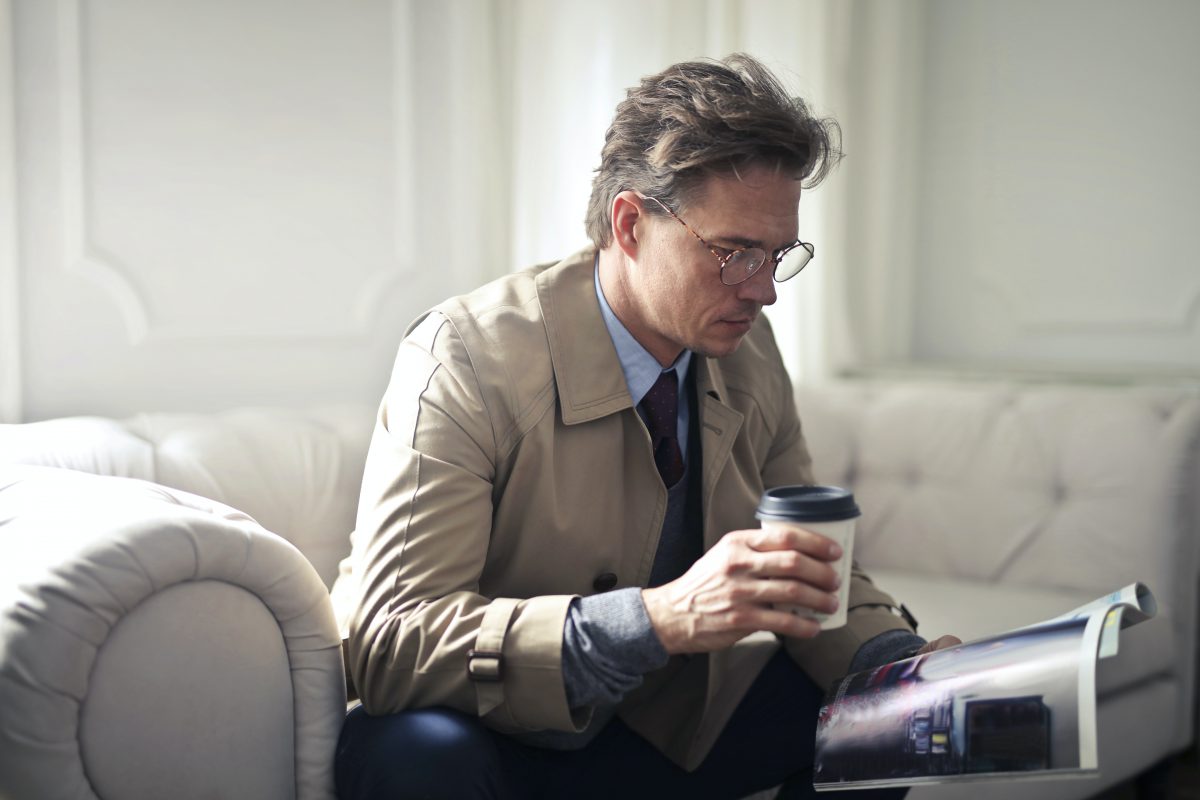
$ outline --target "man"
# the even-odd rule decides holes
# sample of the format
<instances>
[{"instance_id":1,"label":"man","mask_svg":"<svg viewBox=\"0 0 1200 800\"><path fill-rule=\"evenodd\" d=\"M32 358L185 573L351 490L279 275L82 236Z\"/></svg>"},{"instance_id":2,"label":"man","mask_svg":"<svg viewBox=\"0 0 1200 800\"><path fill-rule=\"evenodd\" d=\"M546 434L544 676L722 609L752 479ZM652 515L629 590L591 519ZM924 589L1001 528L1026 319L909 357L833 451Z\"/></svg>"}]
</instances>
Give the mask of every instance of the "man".
<instances>
[{"instance_id":1,"label":"man","mask_svg":"<svg viewBox=\"0 0 1200 800\"><path fill-rule=\"evenodd\" d=\"M814 482L789 382L762 308L776 301L775 280L791 277L813 253L796 235L801 188L816 184L838 159L835 124L815 119L756 60L736 55L724 62L684 62L643 80L617 108L594 184L586 225L596 248L504 278L439 306L413 323L399 351L368 456L354 546L337 592L347 625L347 670L363 705L349 714L338 749L337 776L341 797L737 797L786 781L785 796L810 796L814 725L825 687L841 675L931 648L913 633L890 598L855 569L846 627L821 633L816 623L774 604L834 609L836 545L802 528L771 535L758 530L754 510L764 487Z\"/></svg>"}]
</instances>

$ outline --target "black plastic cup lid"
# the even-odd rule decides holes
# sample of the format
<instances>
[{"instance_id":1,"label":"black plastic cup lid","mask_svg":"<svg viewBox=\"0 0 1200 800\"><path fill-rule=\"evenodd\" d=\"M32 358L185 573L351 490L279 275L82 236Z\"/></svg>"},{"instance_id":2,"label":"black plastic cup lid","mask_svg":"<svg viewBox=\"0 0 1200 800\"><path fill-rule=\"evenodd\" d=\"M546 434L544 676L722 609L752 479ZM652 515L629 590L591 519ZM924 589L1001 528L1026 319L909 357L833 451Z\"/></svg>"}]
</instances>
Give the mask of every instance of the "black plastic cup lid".
<instances>
[{"instance_id":1,"label":"black plastic cup lid","mask_svg":"<svg viewBox=\"0 0 1200 800\"><path fill-rule=\"evenodd\" d=\"M831 486L784 486L767 490L763 495L755 516L761 520L779 520L809 522L838 521L859 517L861 513L852 493L847 489Z\"/></svg>"}]
</instances>

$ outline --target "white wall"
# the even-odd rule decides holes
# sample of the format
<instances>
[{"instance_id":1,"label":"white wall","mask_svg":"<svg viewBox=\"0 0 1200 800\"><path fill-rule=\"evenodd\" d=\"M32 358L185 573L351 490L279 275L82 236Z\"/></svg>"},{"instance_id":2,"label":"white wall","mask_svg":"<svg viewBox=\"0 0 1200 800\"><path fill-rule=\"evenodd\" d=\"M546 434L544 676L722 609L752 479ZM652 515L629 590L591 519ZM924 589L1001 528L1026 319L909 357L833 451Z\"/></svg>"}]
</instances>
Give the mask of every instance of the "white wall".
<instances>
[{"instance_id":1,"label":"white wall","mask_svg":"<svg viewBox=\"0 0 1200 800\"><path fill-rule=\"evenodd\" d=\"M26 419L73 413L125 414L137 409L203 409L258 402L326 402L344 399L347 383L366 397L380 389L363 381L363 362L381 357L400 326L388 311L403 291L412 266L398 259L396 214L390 185L397 163L391 132L391 24L386 6L374 6L375 14L342 15L314 4L293 14L294 2L254 2L231 14L222 5L116 2L15 3L15 42L22 368L19 381Z\"/></svg>"},{"instance_id":2,"label":"white wall","mask_svg":"<svg viewBox=\"0 0 1200 800\"><path fill-rule=\"evenodd\" d=\"M0 0L0 422L20 419L22 415L22 401L19 382L21 372L20 319L21 306L19 299L17 193L16 182L17 154L16 150L13 12L10 0Z\"/></svg>"},{"instance_id":3,"label":"white wall","mask_svg":"<svg viewBox=\"0 0 1200 800\"><path fill-rule=\"evenodd\" d=\"M892 207L891 226L908 234L889 242L897 269L906 276L907 295L873 294L871 281L893 267L880 254L859 264L855 300L875 313L860 325L867 331L862 361L955 365L979 369L1015 367L1114 374L1154 372L1200 376L1200 271L1193 234L1200 215L1200 149L1195 132L1200 128L1200 4L1188 1L1032 0L929 0L907 6L920 19L920 38L906 48L918 58L901 105L877 117L872 133L883 141L894 134L906 142L903 156L912 166L911 180L884 188L876 198ZM872 177L852 169L857 202L870 202ZM863 254L884 224L854 232ZM859 75L859 98L870 83Z\"/></svg>"},{"instance_id":4,"label":"white wall","mask_svg":"<svg viewBox=\"0 0 1200 800\"><path fill-rule=\"evenodd\" d=\"M141 410L206 410L246 404L374 403L382 390L399 335L414 315L441 299L530 262L558 257L584 242L582 218L604 128L625 86L672 61L745 49L764 59L794 89L843 122L848 158L832 178L801 202L801 231L817 245L818 261L786 289L771 314L791 368L801 377L879 365L1032 368L1119 373L1154 370L1200 375L1200 277L1188 233L1197 213L1200 59L1190 44L1200 26L1200 5L1190 2L919 0L574 0L369 0L341 7L313 0L152 3L141 0L0 0L0 421L78 413L125 415Z\"/></svg>"},{"instance_id":5,"label":"white wall","mask_svg":"<svg viewBox=\"0 0 1200 800\"><path fill-rule=\"evenodd\" d=\"M443 298L509 269L504 169L507 159L503 98L465 91L502 64L492 46L491 3L364 2L345 7L311 0L157 3L134 0L16 0L0 9L13 26L10 41L0 37L0 63L15 64L15 79L0 68L0 164L16 166L15 201L0 212L0 234L14 205L18 222L14 257L0 247L0 284L6 303L19 296L20 321L4 316L0 414L11 420L86 413L125 415L141 410L207 410L247 404L375 403L382 392L400 334L417 313ZM488 247L499 253L498 264L481 265ZM7 199L5 173L0 166L0 200ZM15 116L15 135L4 136L4 123Z\"/></svg>"},{"instance_id":6,"label":"white wall","mask_svg":"<svg viewBox=\"0 0 1200 800\"><path fill-rule=\"evenodd\" d=\"M153 3L142 0L3 0L0 17L12 25L0 39L0 252L0 420L33 419L84 413L123 416L143 410L207 410L247 404L374 403L381 394L401 331L421 309L513 269L564 255L586 243L582 220L604 130L626 86L674 61L746 48L768 59L796 89L825 102L821 26L836 16L831 0L617 0L604 4L550 0L372 0L346 5L300 0ZM777 319L787 351L800 351L798 315L783 303ZM806 200L807 232L820 229L818 206Z\"/></svg>"}]
</instances>

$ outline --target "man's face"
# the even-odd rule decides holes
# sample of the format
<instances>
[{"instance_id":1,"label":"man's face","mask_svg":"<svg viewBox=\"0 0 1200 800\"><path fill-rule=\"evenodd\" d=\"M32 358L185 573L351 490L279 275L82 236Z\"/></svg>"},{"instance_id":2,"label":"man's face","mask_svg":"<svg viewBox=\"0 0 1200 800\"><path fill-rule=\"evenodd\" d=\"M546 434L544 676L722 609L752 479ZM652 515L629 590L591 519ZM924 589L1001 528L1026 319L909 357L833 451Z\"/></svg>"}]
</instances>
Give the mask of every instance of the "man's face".
<instances>
[{"instance_id":1,"label":"man's face","mask_svg":"<svg viewBox=\"0 0 1200 800\"><path fill-rule=\"evenodd\" d=\"M630 273L630 292L636 318L627 324L634 336L663 364L669 364L684 347L705 356L720 357L734 352L751 328L762 307L776 302L772 260L768 262L747 280L734 286L725 286L720 279L720 261L697 238L668 214L641 217L640 248ZM680 212L680 217L709 244L728 250L755 245L769 254L797 239L800 183L793 175L759 166L740 171L742 176L713 176L707 179L694 201Z\"/></svg>"}]
</instances>

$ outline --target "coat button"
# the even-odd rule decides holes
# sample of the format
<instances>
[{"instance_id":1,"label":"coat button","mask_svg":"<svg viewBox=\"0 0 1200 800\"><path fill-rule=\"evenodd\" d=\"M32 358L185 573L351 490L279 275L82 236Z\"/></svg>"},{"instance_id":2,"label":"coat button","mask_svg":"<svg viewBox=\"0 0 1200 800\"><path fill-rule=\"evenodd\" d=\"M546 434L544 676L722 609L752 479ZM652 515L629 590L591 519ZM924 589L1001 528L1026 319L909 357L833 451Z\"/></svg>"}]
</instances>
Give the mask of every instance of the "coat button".
<instances>
[{"instance_id":1,"label":"coat button","mask_svg":"<svg viewBox=\"0 0 1200 800\"><path fill-rule=\"evenodd\" d=\"M605 592L614 588L617 584L618 578L614 573L603 573L596 577L593 583L593 588L599 592Z\"/></svg>"}]
</instances>

